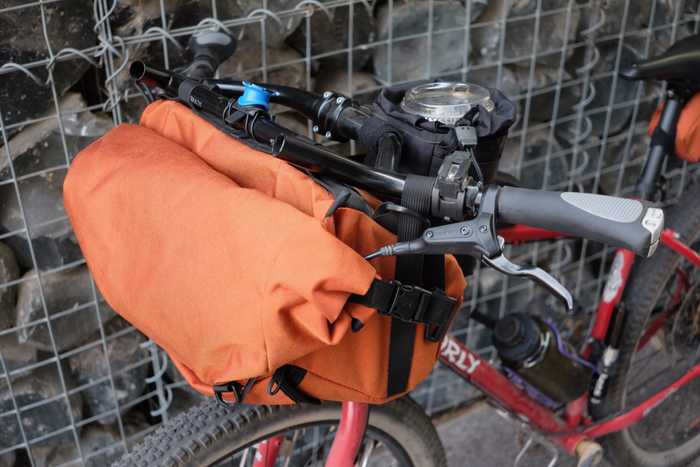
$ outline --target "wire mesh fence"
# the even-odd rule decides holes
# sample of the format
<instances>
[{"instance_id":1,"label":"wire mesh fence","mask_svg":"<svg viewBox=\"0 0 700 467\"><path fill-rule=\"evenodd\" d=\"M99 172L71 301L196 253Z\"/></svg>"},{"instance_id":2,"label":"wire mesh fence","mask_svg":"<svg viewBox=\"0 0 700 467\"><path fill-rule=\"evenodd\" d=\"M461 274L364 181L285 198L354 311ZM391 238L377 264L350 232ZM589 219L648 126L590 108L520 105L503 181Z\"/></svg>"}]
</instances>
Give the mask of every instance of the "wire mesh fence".
<instances>
[{"instance_id":1,"label":"wire mesh fence","mask_svg":"<svg viewBox=\"0 0 700 467\"><path fill-rule=\"evenodd\" d=\"M129 81L125 66L137 58L159 67L176 68L187 63L186 42L193 33L208 28L225 28L239 40L238 52L221 66L219 75L295 86L317 91L335 90L369 103L383 85L428 78L468 81L501 89L518 104L518 119L507 142L499 169L532 188L581 190L628 196L643 164L648 140L646 124L656 106L662 86L627 82L616 77L620 67L662 51L676 40L698 31L698 0L392 0L239 0L235 1L149 0L1 0L0 5L0 381L0 465L107 465L161 423L202 399L186 386L166 355L123 320L104 302L90 277L63 210L61 187L68 165L78 151L120 122L136 122L146 103ZM506 253L518 262L530 262L545 267L574 291L582 311L576 318L559 316L559 324L573 341L582 336L600 294L612 256L608 249L586 241L564 240L532 246L509 246ZM478 268L466 293L466 304L496 316L525 308L536 313L555 306L534 285ZM477 394L440 367L414 394L431 413L454 407ZM452 331L488 356L491 345L480 327L459 316ZM669 201L679 195L692 177L691 169L681 162L669 161L666 172ZM278 121L325 143L302 117L274 108ZM362 147L335 144L342 153L362 152Z\"/></svg>"}]
</instances>

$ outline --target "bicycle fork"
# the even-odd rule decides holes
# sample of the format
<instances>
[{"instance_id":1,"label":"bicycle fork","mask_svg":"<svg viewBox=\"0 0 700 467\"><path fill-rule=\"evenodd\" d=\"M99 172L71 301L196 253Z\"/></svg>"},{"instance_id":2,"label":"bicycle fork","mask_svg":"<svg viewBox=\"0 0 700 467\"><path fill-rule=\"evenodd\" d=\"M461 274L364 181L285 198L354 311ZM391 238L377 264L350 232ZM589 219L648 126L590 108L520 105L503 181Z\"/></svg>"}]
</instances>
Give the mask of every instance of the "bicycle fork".
<instances>
[{"instance_id":1,"label":"bicycle fork","mask_svg":"<svg viewBox=\"0 0 700 467\"><path fill-rule=\"evenodd\" d=\"M352 467L362 445L369 417L369 404L354 402L343 402L339 424L332 446L326 461L325 467ZM253 467L274 467L281 450L284 435L277 435L257 444Z\"/></svg>"}]
</instances>

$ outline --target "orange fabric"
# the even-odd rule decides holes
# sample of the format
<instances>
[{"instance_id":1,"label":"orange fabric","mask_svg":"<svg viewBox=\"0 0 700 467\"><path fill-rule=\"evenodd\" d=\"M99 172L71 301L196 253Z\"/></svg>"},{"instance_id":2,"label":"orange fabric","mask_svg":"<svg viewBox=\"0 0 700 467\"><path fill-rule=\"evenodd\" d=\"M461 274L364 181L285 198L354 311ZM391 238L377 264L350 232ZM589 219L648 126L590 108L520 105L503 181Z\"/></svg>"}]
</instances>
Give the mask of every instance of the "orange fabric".
<instances>
[{"instance_id":1,"label":"orange fabric","mask_svg":"<svg viewBox=\"0 0 700 467\"><path fill-rule=\"evenodd\" d=\"M677 125L675 140L675 151L677 156L682 159L692 163L700 161L700 94L695 94L684 107L681 112ZM649 126L648 133L651 136L659 121L662 107L659 107L652 116Z\"/></svg>"},{"instance_id":2,"label":"orange fabric","mask_svg":"<svg viewBox=\"0 0 700 467\"><path fill-rule=\"evenodd\" d=\"M345 305L350 293L364 294L374 277L393 278L395 259L384 258L366 262L361 256L396 238L359 210L340 208L333 217L323 219L333 197L309 177L283 161L253 149L219 131L185 107L170 101L159 101L146 108L140 125L121 125L81 152L72 164L64 184L65 207L97 286L113 308L166 350L192 387L211 396L213 384L260 378L245 401L252 403L289 403L281 393L271 396L266 391L270 374L288 362L308 370L300 387L311 395L326 400L385 402L390 319L359 305ZM438 344L426 342L418 329L410 381L411 389L429 374L437 358ZM455 259L449 256L446 262L447 294L461 298L465 283ZM366 323L360 332L350 332L351 316Z\"/></svg>"}]
</instances>

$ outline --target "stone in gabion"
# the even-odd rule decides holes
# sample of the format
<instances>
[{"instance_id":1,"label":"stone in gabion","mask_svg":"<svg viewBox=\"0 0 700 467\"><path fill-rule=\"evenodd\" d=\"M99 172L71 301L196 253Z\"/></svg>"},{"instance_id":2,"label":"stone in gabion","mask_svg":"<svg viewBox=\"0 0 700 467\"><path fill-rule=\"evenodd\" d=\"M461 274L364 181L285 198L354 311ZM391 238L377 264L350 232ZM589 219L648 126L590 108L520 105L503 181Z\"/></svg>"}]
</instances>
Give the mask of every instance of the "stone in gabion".
<instances>
[{"instance_id":1,"label":"stone in gabion","mask_svg":"<svg viewBox=\"0 0 700 467\"><path fill-rule=\"evenodd\" d=\"M324 54L330 54L320 59L325 66L346 66L348 62L347 53L343 52L332 53L349 47L349 33L350 7L346 5L330 8L331 18L322 11L317 10L309 19L311 33L310 52L312 56ZM353 31L352 42L353 48L372 42L374 31L374 21L371 15L362 3L354 3L352 10ZM287 40L287 43L302 55L306 57L307 44L306 21L305 18ZM361 49L353 51L353 70L361 70L366 66L371 57L371 51ZM324 3L328 3L328 0L320 0Z\"/></svg>"},{"instance_id":2,"label":"stone in gabion","mask_svg":"<svg viewBox=\"0 0 700 467\"><path fill-rule=\"evenodd\" d=\"M160 0L119 0L119 6L110 17L110 25L120 36L139 35L153 27L164 27L161 15ZM163 40L153 40L148 42L134 41L128 44L129 60L141 60L148 64L160 68L165 68L174 69L188 65L190 58L186 49L190 35L176 37L179 47L166 39L165 44L167 51L167 62ZM213 3L194 0L164 0L164 20L166 24L165 28L172 31L180 28L196 26L200 21L215 16L212 7ZM242 13L235 2L231 1L216 2L216 14L219 19L241 18ZM125 90L131 84L127 66L115 78L116 87L120 92ZM231 31L236 37L240 32L240 28Z\"/></svg>"},{"instance_id":3,"label":"stone in gabion","mask_svg":"<svg viewBox=\"0 0 700 467\"><path fill-rule=\"evenodd\" d=\"M96 467L109 466L120 458L125 452L124 448L121 443L121 437L118 432L95 424L89 426L81 432L80 439L81 449L85 458L85 467ZM96 451L100 451L99 453L95 454Z\"/></svg>"},{"instance_id":4,"label":"stone in gabion","mask_svg":"<svg viewBox=\"0 0 700 467\"><path fill-rule=\"evenodd\" d=\"M674 2L666 0L648 0L641 2L626 0L607 0L597 5L605 13L605 20L602 26L595 33L597 37L606 38L616 38L624 26L627 34L638 31L648 32L650 24L654 30L653 37L650 42L650 55L655 55L661 53L671 45L672 24L678 7L684 3L688 6L689 2ZM646 38L640 36L638 41L633 37L629 38L634 41L638 52L643 52ZM624 17L625 3L629 3L626 25L622 24ZM592 17L591 21L598 22L597 17ZM654 18L650 16L654 8ZM677 33L681 33L683 28L679 28ZM628 37L625 42L629 44ZM685 34L692 33L688 30ZM681 38L677 35L676 39Z\"/></svg>"},{"instance_id":5,"label":"stone in gabion","mask_svg":"<svg viewBox=\"0 0 700 467\"><path fill-rule=\"evenodd\" d=\"M67 165L78 152L113 127L112 120L103 115L98 115L87 110L87 105L80 94L73 92L69 92L60 99L62 133L57 118L50 118L24 127L22 131L10 139L8 148L0 147L4 155L7 148L13 168L15 177L24 177L33 173ZM11 179L13 174L7 157L1 157L0 162L0 179Z\"/></svg>"},{"instance_id":6,"label":"stone in gabion","mask_svg":"<svg viewBox=\"0 0 700 467\"><path fill-rule=\"evenodd\" d=\"M78 435L85 467L105 467L111 465L124 454L121 433L117 424L106 426L93 423L82 427ZM80 454L72 435L59 435L32 447L32 454L35 467L49 467L59 465L83 465L80 460ZM140 412L133 411L122 416L122 424L127 443L127 450L142 440L151 427Z\"/></svg>"},{"instance_id":7,"label":"stone in gabion","mask_svg":"<svg viewBox=\"0 0 700 467\"><path fill-rule=\"evenodd\" d=\"M267 47L281 47L286 39L296 30L303 21L304 15L301 11L295 14L281 18L281 25L272 18L267 18L265 25L265 39ZM229 3L235 3L240 13L237 13L235 17L242 17L247 16L256 10L264 7L274 13L278 13L293 10L300 0L267 0L266 5L260 0L237 0ZM257 21L244 27L243 38L251 40L253 42L262 43L262 30L260 21ZM239 53L246 53L243 49Z\"/></svg>"},{"instance_id":8,"label":"stone in gabion","mask_svg":"<svg viewBox=\"0 0 700 467\"><path fill-rule=\"evenodd\" d=\"M65 174L65 170L42 174L18 182L21 199L29 227L55 219L59 219L65 216L62 200L62 184ZM24 228L23 215L13 187L7 193L3 192L2 207L0 215L0 222L5 230L12 231Z\"/></svg>"},{"instance_id":9,"label":"stone in gabion","mask_svg":"<svg viewBox=\"0 0 700 467\"><path fill-rule=\"evenodd\" d=\"M48 58L48 51L42 28L42 17L40 5L29 7L10 9L0 14L0 65L9 62L25 64ZM93 30L94 22L92 4L88 2L55 2L43 5L47 36L54 54L65 48L83 49L96 45L96 36ZM3 75L0 79L0 104L4 125L9 125L40 116L54 108L53 93L50 85L39 85L19 70L9 75ZM53 71L53 81L59 97L79 80L90 65L82 57L56 62ZM49 72L41 65L30 70L42 80L46 80ZM6 0L3 4L3 8L27 4L22 0Z\"/></svg>"},{"instance_id":10,"label":"stone in gabion","mask_svg":"<svg viewBox=\"0 0 700 467\"><path fill-rule=\"evenodd\" d=\"M529 114L529 120L536 122L550 122L554 115L554 106L557 83L561 86L557 115L558 117L573 114L573 106L581 100L581 84L571 84L572 76L563 69L560 79L559 69L541 65L536 65L533 71L532 78L530 80L530 67L512 67L515 85L519 90L518 94L525 96L525 98L519 100L521 111L525 108L525 99L527 92L531 91L531 98Z\"/></svg>"},{"instance_id":11,"label":"stone in gabion","mask_svg":"<svg viewBox=\"0 0 700 467\"><path fill-rule=\"evenodd\" d=\"M567 158L562 152L561 146L553 138L549 139L549 128L540 130L528 130L524 148L521 147L521 136L508 138L505 145L499 165L499 170L518 178L524 187L536 189L557 187L564 183L568 180L569 165ZM520 173L518 173L518 164L520 164ZM546 158L550 158L547 164Z\"/></svg>"},{"instance_id":12,"label":"stone in gabion","mask_svg":"<svg viewBox=\"0 0 700 467\"><path fill-rule=\"evenodd\" d=\"M0 146L3 156L0 160L0 179L7 180L12 178L9 160L5 155L7 151L13 163L13 168L16 176L21 177L36 171L67 164L57 118L51 118L23 127L22 131L10 139L8 147ZM61 98L60 103L61 112L64 113L63 124L67 124L67 119L71 112L78 112L84 109L86 105L81 95L77 93L70 92ZM71 145L71 137L66 137L66 143L70 151Z\"/></svg>"},{"instance_id":13,"label":"stone in gabion","mask_svg":"<svg viewBox=\"0 0 700 467\"><path fill-rule=\"evenodd\" d=\"M631 194L630 190L634 187L641 173L648 151L650 139L644 128L646 124L642 123L635 128L631 136L629 147L626 146L628 138L626 132L608 140L603 155L603 160L600 166L600 174L599 183L600 189L604 194L614 195L618 194L625 195ZM622 193L616 193L618 182ZM625 160L624 172L621 164Z\"/></svg>"},{"instance_id":14,"label":"stone in gabion","mask_svg":"<svg viewBox=\"0 0 700 467\"><path fill-rule=\"evenodd\" d=\"M473 69L468 72L467 78L467 82L476 84L490 88L496 88L505 94L508 98L513 99L521 93L521 84L517 78L515 73L510 67L504 66L501 69L500 82L498 74L498 66L483 68Z\"/></svg>"},{"instance_id":15,"label":"stone in gabion","mask_svg":"<svg viewBox=\"0 0 700 467\"><path fill-rule=\"evenodd\" d=\"M602 136L605 132L608 136L618 134L628 126L633 111L637 90L638 83L618 78L613 88L613 78L618 49L617 40L606 44L599 46L600 60L593 69L593 75L609 75L592 81L595 91L595 95L591 102L586 106L586 113L591 119L593 126L592 135ZM633 48L626 45L621 48L620 59L620 69L640 60L640 58ZM613 98L612 104L626 104L613 110L609 107ZM611 112L609 123L606 131L607 113Z\"/></svg>"},{"instance_id":16,"label":"stone in gabion","mask_svg":"<svg viewBox=\"0 0 700 467\"><path fill-rule=\"evenodd\" d=\"M112 13L109 18L112 29L121 37L127 37L136 35L140 35L151 26L161 25L161 0L118 0ZM164 0L163 5L166 13L166 17L176 10L181 0Z\"/></svg>"},{"instance_id":17,"label":"stone in gabion","mask_svg":"<svg viewBox=\"0 0 700 467\"><path fill-rule=\"evenodd\" d=\"M247 80L259 82L265 82L301 88L306 88L306 68L299 53L290 47L274 48L267 49L266 54L267 77L265 77L261 69L262 65L262 53L259 44L249 48L245 53L236 54L220 65L219 72L221 76L241 80Z\"/></svg>"},{"instance_id":18,"label":"stone in gabion","mask_svg":"<svg viewBox=\"0 0 700 467\"><path fill-rule=\"evenodd\" d=\"M45 172L16 182L22 202L21 207L13 183L0 186L0 226L4 232L13 232L25 229L25 219L30 230L32 243L38 267L42 269L55 268L81 259L82 255L65 216L62 197L62 185L66 169ZM5 241L15 252L19 265L25 269L34 267L26 231L8 237Z\"/></svg>"},{"instance_id":19,"label":"stone in gabion","mask_svg":"<svg viewBox=\"0 0 700 467\"><path fill-rule=\"evenodd\" d=\"M96 314L90 276L85 265L58 272L42 275L41 281L46 306L49 316L63 312L72 311L51 319L51 327L57 350L64 351L86 341L100 326ZM42 303L40 286L34 270L30 270L23 277L24 281L20 284L16 309L16 325L21 326L46 317ZM41 350L54 351L46 323L40 323L22 328L18 332L20 343L27 343ZM102 319L106 321L115 315L106 304L100 304L101 309L106 311Z\"/></svg>"},{"instance_id":20,"label":"stone in gabion","mask_svg":"<svg viewBox=\"0 0 700 467\"><path fill-rule=\"evenodd\" d=\"M103 414L116 408L116 403L121 406L136 399L143 393L146 386L146 378L150 367L149 352L140 345L147 340L142 334L135 330L129 330L129 323L117 316L105 328L105 335L120 334L107 337L106 348L106 356L101 344L71 356L68 360L70 369L79 385L88 385L109 376L110 368L114 379L114 392L108 379L88 388L83 391L83 396L91 416ZM111 424L117 419L114 415L97 419L100 424ZM100 334L95 334L92 340L96 342L101 339Z\"/></svg>"},{"instance_id":21,"label":"stone in gabion","mask_svg":"<svg viewBox=\"0 0 700 467\"><path fill-rule=\"evenodd\" d=\"M16 459L16 455L14 451L10 451L12 452L5 453L1 455L0 456L0 467L14 467L15 465Z\"/></svg>"},{"instance_id":22,"label":"stone in gabion","mask_svg":"<svg viewBox=\"0 0 700 467\"><path fill-rule=\"evenodd\" d=\"M40 437L61 429L81 420L82 416L82 402L79 394L70 396L70 407L63 396L30 409L22 410L22 407L52 398L63 393L60 377L55 364L50 364L34 370L20 377L12 378L12 393L5 378L0 379L0 414L5 414L0 417L0 446L12 446L23 442L18 422L17 414L9 411L14 410L13 397L15 402L20 409L20 416L24 431L28 439ZM63 371L63 376L69 386L70 375Z\"/></svg>"},{"instance_id":23,"label":"stone in gabion","mask_svg":"<svg viewBox=\"0 0 700 467\"><path fill-rule=\"evenodd\" d=\"M2 287L2 285L19 279L19 269L14 252L5 243L0 243L0 330L14 326L14 309L16 301L16 285Z\"/></svg>"},{"instance_id":24,"label":"stone in gabion","mask_svg":"<svg viewBox=\"0 0 700 467\"><path fill-rule=\"evenodd\" d=\"M386 46L377 46L374 50L374 70L378 79L383 82L393 82L415 80L444 74L463 68L465 49L465 33L463 29L466 23L465 8L461 2L454 0L439 0L430 3L416 0L406 0L395 3L390 17L388 5L381 6L376 14L377 40L388 40L391 26L393 25L392 45ZM429 27L429 11L432 4L433 8L433 33L429 44L428 37L406 38L418 34L427 34ZM436 32L453 28L458 30L446 32ZM387 47L391 47L391 63ZM391 74L388 73L391 65Z\"/></svg>"},{"instance_id":25,"label":"stone in gabion","mask_svg":"<svg viewBox=\"0 0 700 467\"><path fill-rule=\"evenodd\" d=\"M379 93L378 85L372 74L364 72L353 72L351 78L352 89L349 89L350 81L347 74L344 70L332 69L319 75L316 80L315 85L315 90L320 93L327 91L337 92L348 96L352 95L353 101L363 104L373 102L375 97Z\"/></svg>"},{"instance_id":26,"label":"stone in gabion","mask_svg":"<svg viewBox=\"0 0 700 467\"><path fill-rule=\"evenodd\" d=\"M484 25L475 24L472 30L472 47L479 63L498 63L501 59L501 38L503 34L503 24L500 20L506 18L505 42L502 56L503 60L521 60L518 65L527 66L534 51L536 55L536 63L544 65L558 67L561 60L561 49L566 44L571 44L575 42L580 16L579 8L572 8L570 14L566 10L569 0L542 0L542 10L540 15L537 48L533 48L536 20L533 15L536 11L538 0L493 0L479 19ZM567 47L567 58L574 51ZM567 14L569 18L568 35L566 26Z\"/></svg>"},{"instance_id":27,"label":"stone in gabion","mask_svg":"<svg viewBox=\"0 0 700 467\"><path fill-rule=\"evenodd\" d=\"M37 353L37 349L26 344L19 344L16 333L11 333L0 336L0 356L5 366L0 365L0 374L5 371L9 372L26 367L31 364L37 362L38 358Z\"/></svg>"},{"instance_id":28,"label":"stone in gabion","mask_svg":"<svg viewBox=\"0 0 700 467\"><path fill-rule=\"evenodd\" d=\"M296 112L292 111L286 111L274 115L274 121L278 124L298 134L308 136L308 132L307 119Z\"/></svg>"},{"instance_id":29,"label":"stone in gabion","mask_svg":"<svg viewBox=\"0 0 700 467\"><path fill-rule=\"evenodd\" d=\"M79 439L84 462L78 465L89 467L103 467L111 465L125 453L118 425L104 426L92 423L80 430ZM73 439L68 440L64 438L65 442L57 442L52 439L38 447L31 448L36 467L47 467L66 464L77 465L73 462L79 462L80 454ZM148 428L143 417L134 416L130 415L123 417L124 434L128 438L144 431Z\"/></svg>"}]
</instances>

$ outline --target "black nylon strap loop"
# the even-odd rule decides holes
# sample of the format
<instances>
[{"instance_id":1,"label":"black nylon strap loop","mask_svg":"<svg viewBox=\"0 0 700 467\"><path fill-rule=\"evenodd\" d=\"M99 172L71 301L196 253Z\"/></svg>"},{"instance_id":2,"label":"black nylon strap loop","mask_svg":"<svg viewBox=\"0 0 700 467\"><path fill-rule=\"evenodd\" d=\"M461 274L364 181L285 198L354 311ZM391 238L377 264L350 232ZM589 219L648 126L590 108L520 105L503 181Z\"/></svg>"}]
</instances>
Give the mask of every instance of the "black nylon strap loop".
<instances>
[{"instance_id":1,"label":"black nylon strap loop","mask_svg":"<svg viewBox=\"0 0 700 467\"><path fill-rule=\"evenodd\" d=\"M398 319L392 319L389 353L387 391L388 396L396 395L405 391L408 385L412 365L416 331L416 324ZM430 177L409 175L406 179L401 201L401 205L429 218L434 179ZM424 286L424 257L417 255L398 256L396 266L396 279L403 283L418 286ZM413 240L421 235L423 230L423 222L412 216L400 215L398 222L398 237L399 241ZM430 261L428 270L432 270L437 262ZM431 271L434 275L438 271Z\"/></svg>"}]
</instances>

